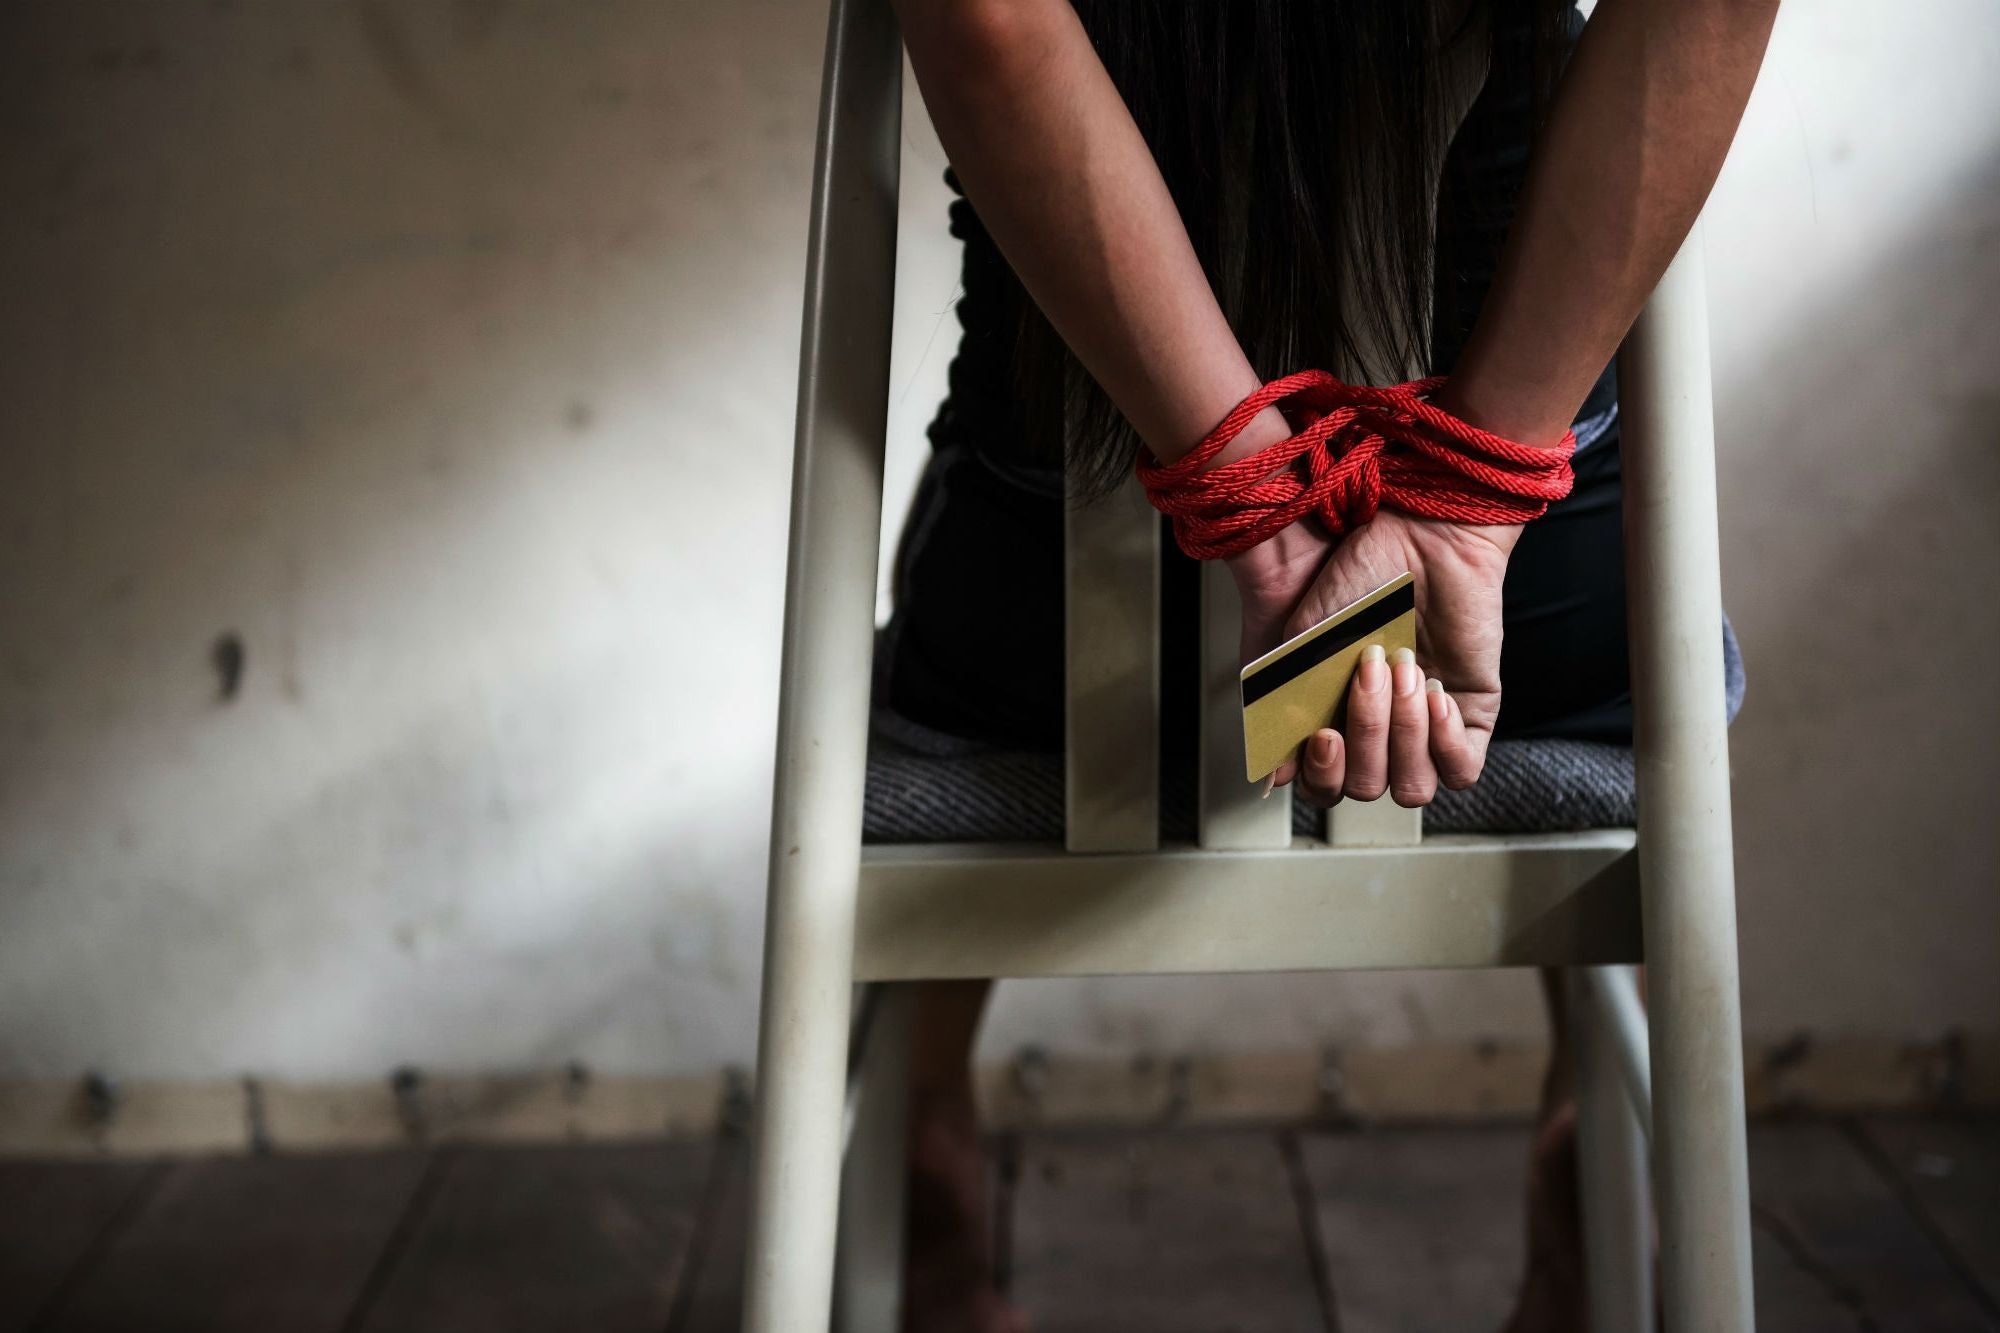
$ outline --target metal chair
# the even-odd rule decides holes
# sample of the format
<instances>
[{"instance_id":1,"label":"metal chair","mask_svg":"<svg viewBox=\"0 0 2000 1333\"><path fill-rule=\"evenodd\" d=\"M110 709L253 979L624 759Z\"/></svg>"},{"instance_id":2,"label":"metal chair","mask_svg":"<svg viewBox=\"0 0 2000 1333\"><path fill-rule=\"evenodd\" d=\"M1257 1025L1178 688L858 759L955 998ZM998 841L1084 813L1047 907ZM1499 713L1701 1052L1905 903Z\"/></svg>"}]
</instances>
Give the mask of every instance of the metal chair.
<instances>
[{"instance_id":1,"label":"metal chair","mask_svg":"<svg viewBox=\"0 0 2000 1333\"><path fill-rule=\"evenodd\" d=\"M928 978L1372 968L1563 966L1573 1007L1592 1325L1599 1333L1650 1328L1654 1315L1649 1178L1657 1193L1661 1295L1668 1330L1750 1330L1753 1320L1728 776L1721 662L1714 646L1721 615L1705 297L1697 239L1673 262L1620 357L1640 828L1547 835L1422 837L1419 816L1385 802L1338 807L1323 839L1294 839L1287 802L1261 802L1242 780L1234 684L1237 606L1219 568L1204 587L1204 736L1197 845L1157 846L1157 521L1135 496L1071 512L1068 531L1067 846L861 845L896 235L902 52L887 0L833 0L822 90L799 381L745 1315L747 1333L894 1332L900 1276L908 1010L897 986L875 988L864 1008L866 1044L849 1064L854 984ZM1626 965L1647 964L1651 1029Z\"/></svg>"}]
</instances>

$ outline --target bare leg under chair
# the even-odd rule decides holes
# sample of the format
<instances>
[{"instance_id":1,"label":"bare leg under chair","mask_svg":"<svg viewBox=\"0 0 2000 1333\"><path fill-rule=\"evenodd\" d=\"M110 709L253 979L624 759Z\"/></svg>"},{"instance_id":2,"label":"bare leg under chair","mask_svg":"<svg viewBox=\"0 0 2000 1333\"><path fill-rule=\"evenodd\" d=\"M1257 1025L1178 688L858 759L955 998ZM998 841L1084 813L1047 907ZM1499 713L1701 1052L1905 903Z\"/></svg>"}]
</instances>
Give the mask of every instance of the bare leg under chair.
<instances>
[{"instance_id":1,"label":"bare leg under chair","mask_svg":"<svg viewBox=\"0 0 2000 1333\"><path fill-rule=\"evenodd\" d=\"M917 983L911 1057L910 1176L904 1312L904 1333L1025 1333L1027 1322L1005 1302L995 1285L991 1249L991 1206L972 1077L972 1052L992 982L971 981Z\"/></svg>"}]
</instances>

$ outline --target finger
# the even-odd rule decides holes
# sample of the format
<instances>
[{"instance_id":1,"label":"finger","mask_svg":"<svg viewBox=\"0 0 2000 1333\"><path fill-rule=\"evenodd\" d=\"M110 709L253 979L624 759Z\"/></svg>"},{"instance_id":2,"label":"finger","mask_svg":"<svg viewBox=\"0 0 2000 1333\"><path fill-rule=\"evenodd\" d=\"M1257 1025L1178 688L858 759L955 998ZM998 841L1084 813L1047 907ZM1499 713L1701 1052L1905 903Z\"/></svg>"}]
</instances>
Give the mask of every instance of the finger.
<instances>
[{"instance_id":1,"label":"finger","mask_svg":"<svg viewBox=\"0 0 2000 1333\"><path fill-rule=\"evenodd\" d=\"M1446 789L1461 790L1475 783L1483 766L1483 753L1472 744L1457 703L1437 679L1427 681L1426 703L1430 719L1431 754L1441 783Z\"/></svg>"},{"instance_id":2,"label":"finger","mask_svg":"<svg viewBox=\"0 0 2000 1333\"><path fill-rule=\"evenodd\" d=\"M1391 795L1397 804L1409 808L1425 806L1435 795L1438 780L1429 749L1429 719L1423 675L1410 648L1399 648L1391 668L1392 690L1389 747Z\"/></svg>"},{"instance_id":3,"label":"finger","mask_svg":"<svg viewBox=\"0 0 2000 1333\"><path fill-rule=\"evenodd\" d=\"M1264 796L1268 798L1274 789L1286 786L1294 781L1299 775L1300 767L1296 757L1286 759L1267 779L1264 788Z\"/></svg>"},{"instance_id":4,"label":"finger","mask_svg":"<svg viewBox=\"0 0 2000 1333\"><path fill-rule=\"evenodd\" d=\"M1391 676L1382 646L1371 644L1365 649L1348 696L1345 735L1345 795L1363 802L1379 798L1387 788L1389 768L1388 749L1390 722Z\"/></svg>"},{"instance_id":5,"label":"finger","mask_svg":"<svg viewBox=\"0 0 2000 1333\"><path fill-rule=\"evenodd\" d=\"M1299 775L1299 791L1309 803L1323 809L1340 801L1345 769L1345 747L1340 734L1330 729L1322 729L1309 739L1303 749L1303 761Z\"/></svg>"}]
</instances>

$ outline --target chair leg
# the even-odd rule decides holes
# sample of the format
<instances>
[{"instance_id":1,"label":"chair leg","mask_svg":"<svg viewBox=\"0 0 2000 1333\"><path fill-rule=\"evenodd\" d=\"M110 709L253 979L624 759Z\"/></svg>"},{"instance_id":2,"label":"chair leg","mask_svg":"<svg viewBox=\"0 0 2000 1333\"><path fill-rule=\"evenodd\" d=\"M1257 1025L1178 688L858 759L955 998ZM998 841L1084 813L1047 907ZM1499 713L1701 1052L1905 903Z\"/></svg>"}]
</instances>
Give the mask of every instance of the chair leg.
<instances>
[{"instance_id":1,"label":"chair leg","mask_svg":"<svg viewBox=\"0 0 2000 1333\"><path fill-rule=\"evenodd\" d=\"M883 984L859 1056L851 1130L842 1180L833 1303L834 1333L897 1333L900 1317L908 1176L911 1030L914 992L908 985Z\"/></svg>"},{"instance_id":2,"label":"chair leg","mask_svg":"<svg viewBox=\"0 0 2000 1333\"><path fill-rule=\"evenodd\" d=\"M744 1333L818 1333L827 1328L832 1284L867 744L868 703L894 291L902 46L887 0L833 0L830 12L807 257L788 562L759 1055L758 1116L745 1281Z\"/></svg>"},{"instance_id":3,"label":"chair leg","mask_svg":"<svg viewBox=\"0 0 2000 1333\"><path fill-rule=\"evenodd\" d=\"M1616 1034L1582 968L1570 968L1565 975L1576 1083L1578 1150L1590 1333L1650 1333L1654 1319L1652 1236L1646 1145L1621 1076Z\"/></svg>"},{"instance_id":4,"label":"chair leg","mask_svg":"<svg viewBox=\"0 0 2000 1333\"><path fill-rule=\"evenodd\" d=\"M1723 1333L1754 1328L1728 760L1720 645L1721 611L1713 426L1704 279L1697 231L1671 265L1620 354L1628 569L1640 830L1639 853L1650 1008L1654 1178L1660 1223L1662 1292L1668 1333Z\"/></svg>"},{"instance_id":5,"label":"chair leg","mask_svg":"<svg viewBox=\"0 0 2000 1333\"><path fill-rule=\"evenodd\" d=\"M793 929L767 943L763 1033L760 1039L750 1227L746 1256L744 1333L811 1332L828 1326L841 1157L846 1047L846 990L829 995L826 960L799 956L820 946L805 930Z\"/></svg>"}]
</instances>

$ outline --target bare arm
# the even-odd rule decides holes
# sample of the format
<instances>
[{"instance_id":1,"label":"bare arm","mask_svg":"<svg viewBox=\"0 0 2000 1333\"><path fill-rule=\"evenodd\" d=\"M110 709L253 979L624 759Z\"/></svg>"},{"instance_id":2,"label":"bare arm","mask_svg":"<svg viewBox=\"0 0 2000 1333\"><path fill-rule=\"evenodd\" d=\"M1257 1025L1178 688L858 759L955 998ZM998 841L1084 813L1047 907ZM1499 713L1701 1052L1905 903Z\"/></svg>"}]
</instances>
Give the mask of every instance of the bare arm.
<instances>
[{"instance_id":1,"label":"bare arm","mask_svg":"<svg viewBox=\"0 0 2000 1333\"><path fill-rule=\"evenodd\" d=\"M1535 443L1560 437L1685 237L1714 183L1758 73L1778 0L1601 0L1570 61L1541 138L1498 275L1445 394L1445 404L1468 419L1508 437Z\"/></svg>"},{"instance_id":2,"label":"bare arm","mask_svg":"<svg viewBox=\"0 0 2000 1333\"><path fill-rule=\"evenodd\" d=\"M1183 455L1260 383L1216 302L1170 194L1128 110L1067 0L898 0L906 45L942 142L985 226L1055 328L1157 456L1169 460ZM1274 409L1230 452L1247 454L1290 433Z\"/></svg>"},{"instance_id":3,"label":"bare arm","mask_svg":"<svg viewBox=\"0 0 2000 1333\"><path fill-rule=\"evenodd\" d=\"M1497 276L1466 348L1438 398L1449 411L1503 435L1532 443L1560 437L1685 237L1717 176L1761 64L1778 0L1601 0L1568 66L1541 140ZM1341 736L1326 730L1305 748L1297 774L1309 797L1322 804L1389 793L1406 806L1426 804L1439 784L1460 788L1477 779L1499 710L1503 576L1519 527L1472 528L1432 523L1389 511L1342 542L1297 601L1286 629L1300 629L1409 567L1419 581L1419 661L1358 672ZM1441 691L1421 694L1425 674Z\"/></svg>"}]
</instances>

